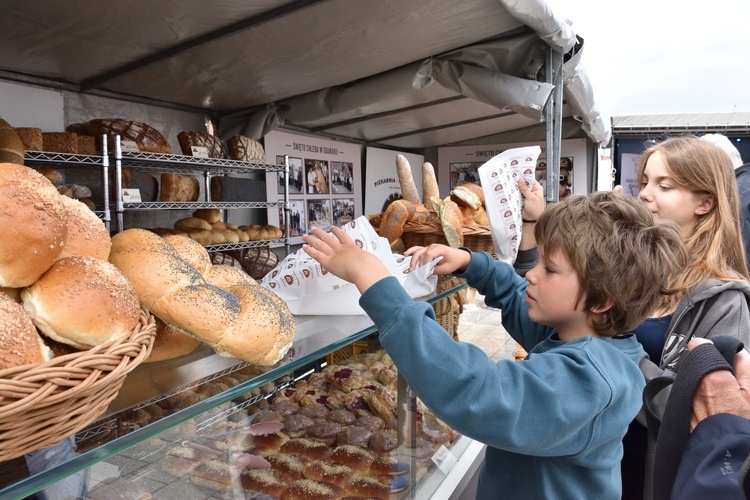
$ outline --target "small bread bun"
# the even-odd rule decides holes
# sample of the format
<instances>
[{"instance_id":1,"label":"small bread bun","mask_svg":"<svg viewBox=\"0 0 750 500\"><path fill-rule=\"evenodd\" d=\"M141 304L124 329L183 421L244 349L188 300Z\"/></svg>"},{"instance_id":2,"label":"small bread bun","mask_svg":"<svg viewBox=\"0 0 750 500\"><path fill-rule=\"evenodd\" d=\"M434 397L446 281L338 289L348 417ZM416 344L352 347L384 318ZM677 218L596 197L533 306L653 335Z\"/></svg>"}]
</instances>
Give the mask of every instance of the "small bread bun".
<instances>
[{"instance_id":1,"label":"small bread bun","mask_svg":"<svg viewBox=\"0 0 750 500\"><path fill-rule=\"evenodd\" d=\"M212 225L205 220L197 217L190 217L181 219L175 222L174 227L176 229L201 229L212 230Z\"/></svg>"},{"instance_id":2,"label":"small bread bun","mask_svg":"<svg viewBox=\"0 0 750 500\"><path fill-rule=\"evenodd\" d=\"M59 260L37 281L22 292L23 306L39 330L46 336L81 349L89 348L128 335L139 321L141 311L138 298L132 286L119 270L107 261L86 257L69 257Z\"/></svg>"},{"instance_id":3,"label":"small bread bun","mask_svg":"<svg viewBox=\"0 0 750 500\"><path fill-rule=\"evenodd\" d=\"M222 215L220 209L210 208L205 209L197 209L193 212L192 216L203 219L210 223L213 223L221 221L221 217Z\"/></svg>"},{"instance_id":4,"label":"small bread bun","mask_svg":"<svg viewBox=\"0 0 750 500\"><path fill-rule=\"evenodd\" d=\"M351 445L342 445L336 447L330 455L330 459L335 462L347 465L352 468L358 471L365 471L369 468L375 457L372 453L362 447Z\"/></svg>"},{"instance_id":5,"label":"small bread bun","mask_svg":"<svg viewBox=\"0 0 750 500\"><path fill-rule=\"evenodd\" d=\"M303 478L303 473L306 462L304 458L291 454L275 451L261 453L261 456L269 462L274 470L281 472L288 480L292 481Z\"/></svg>"},{"instance_id":6,"label":"small bread bun","mask_svg":"<svg viewBox=\"0 0 750 500\"><path fill-rule=\"evenodd\" d=\"M204 275L210 269L212 265L210 256L204 247L198 242L186 235L164 235L164 239L174 247L177 255L184 259L202 275Z\"/></svg>"},{"instance_id":7,"label":"small bread bun","mask_svg":"<svg viewBox=\"0 0 750 500\"><path fill-rule=\"evenodd\" d=\"M334 484L306 479L301 479L290 484L284 492L282 496L282 500L334 500L343 496L344 490L340 487Z\"/></svg>"},{"instance_id":8,"label":"small bread bun","mask_svg":"<svg viewBox=\"0 0 750 500\"><path fill-rule=\"evenodd\" d=\"M144 363L161 361L171 359L191 353L200 345L200 341L190 336L183 333L156 317L156 331L155 338L151 353Z\"/></svg>"},{"instance_id":9,"label":"small bread bun","mask_svg":"<svg viewBox=\"0 0 750 500\"><path fill-rule=\"evenodd\" d=\"M239 241L240 242L245 242L249 241L249 237L246 232L237 228L229 228L227 229L233 232L238 235Z\"/></svg>"},{"instance_id":10,"label":"small bread bun","mask_svg":"<svg viewBox=\"0 0 750 500\"><path fill-rule=\"evenodd\" d=\"M249 469L242 473L239 480L241 485L244 490L256 491L275 498L280 498L287 484L287 479L284 474L273 469Z\"/></svg>"},{"instance_id":11,"label":"small bread bun","mask_svg":"<svg viewBox=\"0 0 750 500\"><path fill-rule=\"evenodd\" d=\"M39 168L39 172L45 177L50 180L53 184L57 184L62 182L63 178L61 172L57 169L49 167Z\"/></svg>"},{"instance_id":12,"label":"small bread bun","mask_svg":"<svg viewBox=\"0 0 750 500\"><path fill-rule=\"evenodd\" d=\"M205 246L212 244L213 239L212 236L212 231L207 230L203 229L186 229L184 234L197 242L202 245Z\"/></svg>"},{"instance_id":13,"label":"small bread bun","mask_svg":"<svg viewBox=\"0 0 750 500\"><path fill-rule=\"evenodd\" d=\"M3 236L0 240L0 287L10 287L17 288L29 286L48 270L61 254L67 234L66 213L59 195L52 183L40 173L30 168L15 164L3 163L0 166L0 232Z\"/></svg>"},{"instance_id":14,"label":"small bread bun","mask_svg":"<svg viewBox=\"0 0 750 500\"><path fill-rule=\"evenodd\" d=\"M240 241L238 234L231 230L227 229L223 229L219 230L223 235L225 239L225 243L239 243Z\"/></svg>"},{"instance_id":15,"label":"small bread bun","mask_svg":"<svg viewBox=\"0 0 750 500\"><path fill-rule=\"evenodd\" d=\"M329 460L318 460L307 463L304 469L304 474L305 478L313 480L336 484L343 487L347 480L354 475L355 471L351 468L345 465L336 463Z\"/></svg>"},{"instance_id":16,"label":"small bread bun","mask_svg":"<svg viewBox=\"0 0 750 500\"><path fill-rule=\"evenodd\" d=\"M109 257L111 246L111 238L104 222L84 204L72 198L61 196L61 200L66 213L67 235L65 239L65 244L59 258L74 256L82 256L95 258L106 261Z\"/></svg>"},{"instance_id":17,"label":"small bread bun","mask_svg":"<svg viewBox=\"0 0 750 500\"><path fill-rule=\"evenodd\" d=\"M211 223L211 226L213 230L223 230L227 229L225 223L219 220Z\"/></svg>"},{"instance_id":18,"label":"small bread bun","mask_svg":"<svg viewBox=\"0 0 750 500\"><path fill-rule=\"evenodd\" d=\"M391 498L391 490L387 483L384 484L376 478L357 474L348 479L343 486L347 494L351 496L378 499L387 499Z\"/></svg>"},{"instance_id":19,"label":"small bread bun","mask_svg":"<svg viewBox=\"0 0 750 500\"><path fill-rule=\"evenodd\" d=\"M226 238L223 232L219 230L212 230L210 231L211 237L211 244L222 244L226 243Z\"/></svg>"},{"instance_id":20,"label":"small bread bun","mask_svg":"<svg viewBox=\"0 0 750 500\"><path fill-rule=\"evenodd\" d=\"M280 449L282 452L289 453L300 456L309 460L318 460L326 458L331 455L331 450L329 446L319 441L305 438L294 438L296 439L291 439L283 444Z\"/></svg>"},{"instance_id":21,"label":"small bread bun","mask_svg":"<svg viewBox=\"0 0 750 500\"><path fill-rule=\"evenodd\" d=\"M22 306L4 294L0 293L0 370L37 362L43 362L51 359L52 355L42 340L28 315L24 310Z\"/></svg>"}]
</instances>

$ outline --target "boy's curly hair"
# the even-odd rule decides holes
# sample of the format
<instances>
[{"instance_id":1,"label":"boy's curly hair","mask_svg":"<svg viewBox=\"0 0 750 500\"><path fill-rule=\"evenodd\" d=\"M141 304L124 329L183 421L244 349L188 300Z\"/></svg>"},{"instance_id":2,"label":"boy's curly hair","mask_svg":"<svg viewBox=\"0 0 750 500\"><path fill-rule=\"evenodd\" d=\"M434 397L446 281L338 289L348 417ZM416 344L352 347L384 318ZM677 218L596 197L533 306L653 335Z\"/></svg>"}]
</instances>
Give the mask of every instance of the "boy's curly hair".
<instances>
[{"instance_id":1,"label":"boy's curly hair","mask_svg":"<svg viewBox=\"0 0 750 500\"><path fill-rule=\"evenodd\" d=\"M589 195L575 195L546 209L536 225L535 234L538 244L544 246L545 253L560 251L567 257L578 276L580 288L577 304L583 303L585 310L610 306L603 314L592 314L592 325L599 335L609 337L630 331L656 310L663 295L669 295L678 291L668 288L674 276L682 272L689 258L677 225L671 222L654 223L651 214L643 204L627 196L608 192L597 192Z\"/></svg>"}]
</instances>

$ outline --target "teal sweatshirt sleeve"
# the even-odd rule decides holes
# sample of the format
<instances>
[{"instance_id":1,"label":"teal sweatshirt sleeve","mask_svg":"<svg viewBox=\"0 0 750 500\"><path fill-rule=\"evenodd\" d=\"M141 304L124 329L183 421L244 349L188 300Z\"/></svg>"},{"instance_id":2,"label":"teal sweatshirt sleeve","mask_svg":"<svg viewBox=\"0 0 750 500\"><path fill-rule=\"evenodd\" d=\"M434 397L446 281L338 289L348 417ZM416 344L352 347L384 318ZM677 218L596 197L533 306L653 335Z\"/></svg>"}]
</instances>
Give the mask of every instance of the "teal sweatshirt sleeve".
<instances>
[{"instance_id":1,"label":"teal sweatshirt sleeve","mask_svg":"<svg viewBox=\"0 0 750 500\"><path fill-rule=\"evenodd\" d=\"M615 397L610 381L593 364L586 346L593 339L586 337L569 343L553 342L555 349L520 362L506 360L494 362L479 348L469 343L455 341L435 320L434 312L428 302L413 302L394 276L378 281L361 296L360 304L374 322L380 333L380 342L391 357L399 371L428 408L453 428L474 439L505 450L542 456L574 455L587 446L596 427L591 420ZM625 357L619 356L637 370L633 362ZM612 363L604 356L604 363ZM552 432L556 439L549 439Z\"/></svg>"},{"instance_id":2,"label":"teal sweatshirt sleeve","mask_svg":"<svg viewBox=\"0 0 750 500\"><path fill-rule=\"evenodd\" d=\"M465 278L468 284L485 297L485 303L489 306L502 310L502 324L511 336L529 352L540 342L546 339L553 332L551 328L531 321L528 317L528 306L524 301L526 288L528 283L525 279L519 276L510 264L494 260L488 252L471 252L471 258L470 263L464 273L456 273L456 276Z\"/></svg>"}]
</instances>

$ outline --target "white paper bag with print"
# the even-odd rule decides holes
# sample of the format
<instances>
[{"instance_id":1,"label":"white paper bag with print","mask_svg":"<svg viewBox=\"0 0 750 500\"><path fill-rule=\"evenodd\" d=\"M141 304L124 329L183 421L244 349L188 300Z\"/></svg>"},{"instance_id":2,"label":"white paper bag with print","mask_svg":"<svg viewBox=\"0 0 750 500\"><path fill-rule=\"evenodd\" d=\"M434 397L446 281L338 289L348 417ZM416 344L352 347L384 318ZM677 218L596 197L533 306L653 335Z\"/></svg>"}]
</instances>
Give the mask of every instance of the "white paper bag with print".
<instances>
[{"instance_id":1,"label":"white paper bag with print","mask_svg":"<svg viewBox=\"0 0 750 500\"><path fill-rule=\"evenodd\" d=\"M531 188L535 179L536 161L542 150L538 145L525 147L509 149L495 156L481 166L478 171L485 198L485 207L489 218L494 250L498 259L512 264L516 259L520 243L522 222L521 218L522 198L517 183L522 177Z\"/></svg>"},{"instance_id":2,"label":"white paper bag with print","mask_svg":"<svg viewBox=\"0 0 750 500\"><path fill-rule=\"evenodd\" d=\"M337 277L329 272L300 248L289 255L264 277L260 284L276 294L286 302L293 315L360 315L365 314L358 302L361 295L355 286ZM409 274L410 257L392 254L388 240L379 236L365 217L362 216L341 227L355 242L361 248L377 256L386 266L393 276L397 277L412 298L422 297L435 291L438 278L432 274L436 262L428 264Z\"/></svg>"}]
</instances>

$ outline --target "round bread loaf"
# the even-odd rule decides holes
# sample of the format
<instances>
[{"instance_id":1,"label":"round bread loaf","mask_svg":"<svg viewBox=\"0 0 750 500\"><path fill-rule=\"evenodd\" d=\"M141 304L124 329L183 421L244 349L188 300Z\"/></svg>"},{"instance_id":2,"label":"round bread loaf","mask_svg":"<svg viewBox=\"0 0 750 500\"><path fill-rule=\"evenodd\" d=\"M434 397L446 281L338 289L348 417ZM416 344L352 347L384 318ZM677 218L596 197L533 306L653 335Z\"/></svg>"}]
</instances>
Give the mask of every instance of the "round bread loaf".
<instances>
[{"instance_id":1,"label":"round bread loaf","mask_svg":"<svg viewBox=\"0 0 750 500\"><path fill-rule=\"evenodd\" d=\"M210 256L203 246L195 240L188 236L184 235L166 235L162 237L175 248L177 255L186 261L198 271L201 275L205 275L212 265Z\"/></svg>"},{"instance_id":2,"label":"round bread loaf","mask_svg":"<svg viewBox=\"0 0 750 500\"><path fill-rule=\"evenodd\" d=\"M222 215L220 209L210 208L204 209L197 209L193 212L192 216L203 219L210 223L213 223L221 221L221 217Z\"/></svg>"},{"instance_id":3,"label":"round bread loaf","mask_svg":"<svg viewBox=\"0 0 750 500\"><path fill-rule=\"evenodd\" d=\"M42 340L28 315L24 310L22 306L6 295L0 292L0 370L37 362L48 361L53 356Z\"/></svg>"},{"instance_id":4,"label":"round bread loaf","mask_svg":"<svg viewBox=\"0 0 750 500\"><path fill-rule=\"evenodd\" d=\"M23 142L14 128L6 121L0 118L0 162L6 162L23 165L25 154L25 147Z\"/></svg>"},{"instance_id":5,"label":"round bread loaf","mask_svg":"<svg viewBox=\"0 0 750 500\"><path fill-rule=\"evenodd\" d=\"M393 202L387 207L380 224L379 229L380 235L392 242L401 237L405 223L413 217L416 211L416 206L405 199L401 199Z\"/></svg>"},{"instance_id":6,"label":"round bread loaf","mask_svg":"<svg viewBox=\"0 0 750 500\"><path fill-rule=\"evenodd\" d=\"M175 358L192 352L200 345L200 341L190 336L183 333L164 322L160 319L156 317L156 331L155 338L151 353L144 363L161 361Z\"/></svg>"},{"instance_id":7,"label":"round bread loaf","mask_svg":"<svg viewBox=\"0 0 750 500\"><path fill-rule=\"evenodd\" d=\"M45 272L49 269L62 252L67 232L66 215L60 195L50 181L33 169L16 164L2 163L0 167L0 232L3 236L0 240L0 287L8 287L19 288L31 285Z\"/></svg>"},{"instance_id":8,"label":"round bread loaf","mask_svg":"<svg viewBox=\"0 0 750 500\"><path fill-rule=\"evenodd\" d=\"M175 222L174 227L176 229L201 229L212 230L212 225L205 220L197 217L190 217L181 219Z\"/></svg>"},{"instance_id":9,"label":"round bread loaf","mask_svg":"<svg viewBox=\"0 0 750 500\"><path fill-rule=\"evenodd\" d=\"M57 341L82 349L93 347L129 334L140 320L140 308L138 298L132 286L117 268L106 261L88 257L68 257L59 260L37 281L22 292L23 306L39 330L45 335Z\"/></svg>"},{"instance_id":10,"label":"round bread loaf","mask_svg":"<svg viewBox=\"0 0 750 500\"><path fill-rule=\"evenodd\" d=\"M111 238L104 222L100 219L83 203L75 199L64 196L60 196L66 215L67 233L64 246L59 258L74 256L85 256L105 260L109 257L111 246Z\"/></svg>"}]
</instances>

